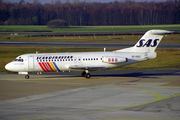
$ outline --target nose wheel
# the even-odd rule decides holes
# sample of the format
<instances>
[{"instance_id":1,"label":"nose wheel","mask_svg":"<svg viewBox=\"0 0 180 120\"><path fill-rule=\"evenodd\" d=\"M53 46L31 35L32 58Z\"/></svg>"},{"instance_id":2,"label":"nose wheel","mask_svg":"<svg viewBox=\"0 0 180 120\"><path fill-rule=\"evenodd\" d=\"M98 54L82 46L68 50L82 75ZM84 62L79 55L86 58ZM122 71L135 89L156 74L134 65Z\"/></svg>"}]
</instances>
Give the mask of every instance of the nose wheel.
<instances>
[{"instance_id":1,"label":"nose wheel","mask_svg":"<svg viewBox=\"0 0 180 120\"><path fill-rule=\"evenodd\" d=\"M28 79L29 79L29 75L26 75L25 78Z\"/></svg>"},{"instance_id":2,"label":"nose wheel","mask_svg":"<svg viewBox=\"0 0 180 120\"><path fill-rule=\"evenodd\" d=\"M82 77L90 78L92 76L90 75L88 70L86 70L82 72Z\"/></svg>"}]
</instances>

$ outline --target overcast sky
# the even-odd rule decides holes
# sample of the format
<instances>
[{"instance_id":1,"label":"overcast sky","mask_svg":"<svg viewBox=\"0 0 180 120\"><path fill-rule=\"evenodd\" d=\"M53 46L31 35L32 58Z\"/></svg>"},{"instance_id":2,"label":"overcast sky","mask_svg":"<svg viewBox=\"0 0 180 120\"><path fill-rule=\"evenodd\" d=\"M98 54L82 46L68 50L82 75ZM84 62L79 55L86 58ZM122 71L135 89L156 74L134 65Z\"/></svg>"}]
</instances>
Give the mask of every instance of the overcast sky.
<instances>
[{"instance_id":1,"label":"overcast sky","mask_svg":"<svg viewBox=\"0 0 180 120\"><path fill-rule=\"evenodd\" d=\"M113 2L116 0L86 0L86 2ZM137 2L144 1L153 2L151 1L156 2L164 2L168 0L133 0ZM37 0L41 2L40 3L44 4L45 3L51 3L52 0ZM2 0L4 1L8 1L13 3L14 2L18 2L21 0ZM25 0L23 1L31 3L34 1L32 0ZM68 0L61 0L59 0L63 3L66 1ZM72 2L74 0L69 0L68 1ZM78 0L81 1L85 1L83 0ZM53 0L56 1L58 0ZM117 0L120 1L122 0Z\"/></svg>"}]
</instances>

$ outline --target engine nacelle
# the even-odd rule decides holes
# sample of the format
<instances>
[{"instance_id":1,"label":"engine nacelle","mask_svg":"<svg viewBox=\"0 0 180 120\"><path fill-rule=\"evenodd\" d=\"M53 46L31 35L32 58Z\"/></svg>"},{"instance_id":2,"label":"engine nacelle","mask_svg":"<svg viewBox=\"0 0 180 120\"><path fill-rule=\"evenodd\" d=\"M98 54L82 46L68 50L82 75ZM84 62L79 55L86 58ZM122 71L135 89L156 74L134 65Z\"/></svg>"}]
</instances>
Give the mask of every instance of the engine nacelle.
<instances>
[{"instance_id":1,"label":"engine nacelle","mask_svg":"<svg viewBox=\"0 0 180 120\"><path fill-rule=\"evenodd\" d=\"M151 53L147 53L147 57L148 59L152 59L156 58L157 55L156 52L149 52Z\"/></svg>"},{"instance_id":2,"label":"engine nacelle","mask_svg":"<svg viewBox=\"0 0 180 120\"><path fill-rule=\"evenodd\" d=\"M116 63L127 62L129 60L127 58L114 56L103 56L102 58L102 62L109 63Z\"/></svg>"}]
</instances>

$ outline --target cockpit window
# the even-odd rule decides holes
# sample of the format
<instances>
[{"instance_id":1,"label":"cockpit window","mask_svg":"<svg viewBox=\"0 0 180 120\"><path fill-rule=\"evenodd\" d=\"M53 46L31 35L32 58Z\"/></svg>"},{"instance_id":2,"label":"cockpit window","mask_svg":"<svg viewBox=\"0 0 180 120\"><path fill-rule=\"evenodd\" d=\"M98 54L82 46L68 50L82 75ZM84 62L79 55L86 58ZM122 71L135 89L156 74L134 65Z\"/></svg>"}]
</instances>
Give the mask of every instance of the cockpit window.
<instances>
[{"instance_id":1,"label":"cockpit window","mask_svg":"<svg viewBox=\"0 0 180 120\"><path fill-rule=\"evenodd\" d=\"M17 58L19 59L15 59L14 61L23 62L23 59L21 58Z\"/></svg>"}]
</instances>

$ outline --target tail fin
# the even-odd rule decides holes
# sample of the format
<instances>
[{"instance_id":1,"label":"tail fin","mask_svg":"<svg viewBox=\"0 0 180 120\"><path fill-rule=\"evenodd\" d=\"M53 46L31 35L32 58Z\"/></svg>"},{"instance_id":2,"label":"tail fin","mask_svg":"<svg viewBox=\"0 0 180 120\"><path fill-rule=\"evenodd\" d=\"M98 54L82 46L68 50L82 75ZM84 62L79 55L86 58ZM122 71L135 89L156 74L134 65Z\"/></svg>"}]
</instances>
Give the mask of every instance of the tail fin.
<instances>
[{"instance_id":1,"label":"tail fin","mask_svg":"<svg viewBox=\"0 0 180 120\"><path fill-rule=\"evenodd\" d=\"M160 30L150 30L146 32L142 37L133 47L127 48L120 50L115 51L117 52L154 52L160 42L163 37L164 34L172 33L172 31Z\"/></svg>"}]
</instances>

